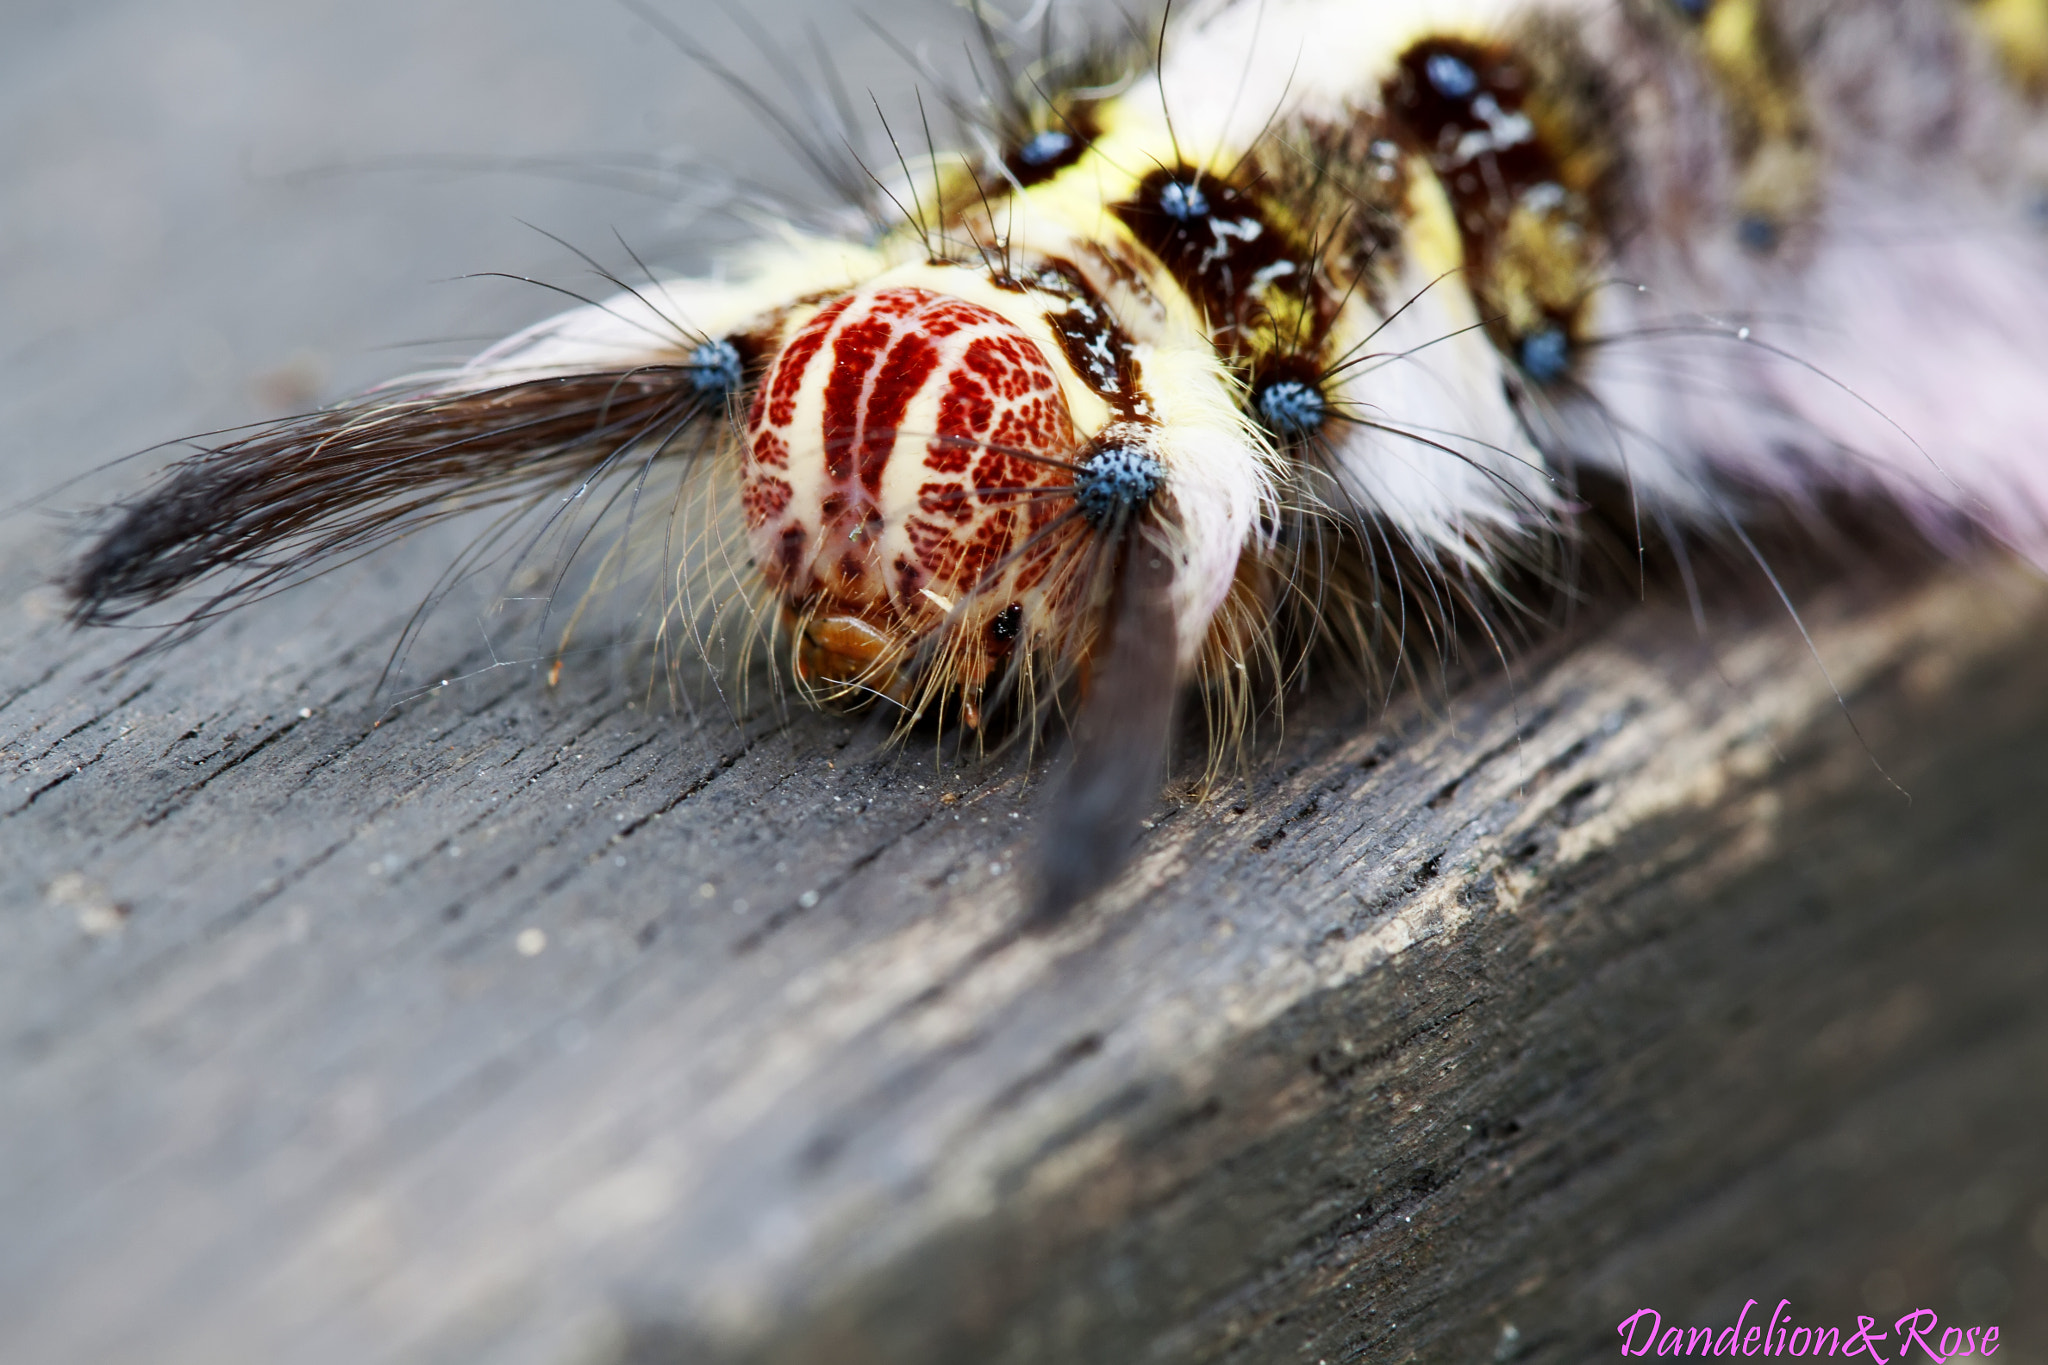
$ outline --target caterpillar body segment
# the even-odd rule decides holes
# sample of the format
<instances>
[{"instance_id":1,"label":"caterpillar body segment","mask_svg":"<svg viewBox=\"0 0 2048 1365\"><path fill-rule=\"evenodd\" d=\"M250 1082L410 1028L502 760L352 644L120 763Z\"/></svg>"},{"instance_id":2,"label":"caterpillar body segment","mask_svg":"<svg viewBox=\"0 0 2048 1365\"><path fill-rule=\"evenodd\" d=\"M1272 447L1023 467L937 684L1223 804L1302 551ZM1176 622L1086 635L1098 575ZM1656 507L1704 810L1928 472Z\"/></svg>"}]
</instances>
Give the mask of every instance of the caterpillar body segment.
<instances>
[{"instance_id":1,"label":"caterpillar body segment","mask_svg":"<svg viewBox=\"0 0 2048 1365\"><path fill-rule=\"evenodd\" d=\"M202 580L208 592L185 626L454 511L580 492L679 466L715 485L716 557L696 539L674 567L676 614L740 609L780 641L806 694L986 733L999 713L1030 735L1054 708L1079 703L1079 754L1055 840L1094 850L1046 885L1059 903L1101 882L1163 760L1176 695L1194 684L1226 749L1277 672L1285 622L1340 630L1365 652L1405 649L1562 572L1592 485L1624 488L1638 524L1678 538L1734 533L1758 513L1840 494L1889 500L1940 536L1975 529L2040 557L2048 524L2048 248L2041 209L2048 180L2048 0L1219 0L1173 18L1155 45L1020 68L992 18L983 98L952 91L965 149L908 161L882 193L901 213L876 232L850 207L843 236L779 236L700 279L649 279L512 336L469 363L200 450L110 519L69 577L80 622L114 622Z\"/></svg>"}]
</instances>

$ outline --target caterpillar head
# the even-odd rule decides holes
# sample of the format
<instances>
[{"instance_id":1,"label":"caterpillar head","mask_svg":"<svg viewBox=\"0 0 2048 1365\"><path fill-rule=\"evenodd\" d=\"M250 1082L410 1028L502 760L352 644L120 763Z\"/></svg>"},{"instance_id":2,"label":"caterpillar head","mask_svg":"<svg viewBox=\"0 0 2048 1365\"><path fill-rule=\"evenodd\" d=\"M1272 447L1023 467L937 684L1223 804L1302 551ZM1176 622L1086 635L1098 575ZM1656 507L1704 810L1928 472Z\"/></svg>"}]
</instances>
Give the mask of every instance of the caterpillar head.
<instances>
[{"instance_id":1,"label":"caterpillar head","mask_svg":"<svg viewBox=\"0 0 2048 1365\"><path fill-rule=\"evenodd\" d=\"M747 420L741 499L756 562L780 603L801 681L828 696L882 695L913 710L950 693L968 725L979 724L982 692L992 677L1038 650L1070 659L1086 644L1078 637L1089 544L1103 528L1146 507L1166 475L1141 425L1119 421L1056 326L1072 301L1038 287L965 268L917 264L800 311L786 321L780 348L755 394Z\"/></svg>"}]
</instances>

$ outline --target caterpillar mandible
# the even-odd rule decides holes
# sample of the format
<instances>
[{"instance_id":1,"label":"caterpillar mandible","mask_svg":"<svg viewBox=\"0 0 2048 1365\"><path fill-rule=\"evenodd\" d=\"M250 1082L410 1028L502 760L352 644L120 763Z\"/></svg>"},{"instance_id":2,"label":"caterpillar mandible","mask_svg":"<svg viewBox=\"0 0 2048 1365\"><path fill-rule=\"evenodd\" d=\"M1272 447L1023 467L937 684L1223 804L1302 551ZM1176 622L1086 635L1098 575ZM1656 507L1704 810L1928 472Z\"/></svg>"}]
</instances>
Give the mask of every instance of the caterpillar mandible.
<instances>
[{"instance_id":1,"label":"caterpillar mandible","mask_svg":"<svg viewBox=\"0 0 2048 1365\"><path fill-rule=\"evenodd\" d=\"M986 12L975 84L927 71L960 125L950 151L921 127L887 176L742 88L847 202L836 231L778 235L698 279L652 274L494 345L470 362L200 448L106 518L66 578L76 623L112 624L197 586L183 628L456 512L618 484L640 525L692 515L716 530L670 568L675 629L704 640L707 614L771 637L806 695L975 734L1031 734L1070 711L1077 749L1040 881L1041 910L1071 905L1113 872L1161 778L1179 695L1205 697L1224 745L1284 669L1283 642L1322 633L1381 654L1557 577L1596 489L1619 489L1638 536L1734 538L1761 512L1840 494L1892 503L1935 539L1979 533L2031 553L2044 532L2048 264L2042 236L2048 0L1218 0L1124 42L1021 59L1022 36ZM660 517L637 507L648 479L673 468L681 491ZM731 78L686 29L633 4L716 77Z\"/></svg>"}]
</instances>

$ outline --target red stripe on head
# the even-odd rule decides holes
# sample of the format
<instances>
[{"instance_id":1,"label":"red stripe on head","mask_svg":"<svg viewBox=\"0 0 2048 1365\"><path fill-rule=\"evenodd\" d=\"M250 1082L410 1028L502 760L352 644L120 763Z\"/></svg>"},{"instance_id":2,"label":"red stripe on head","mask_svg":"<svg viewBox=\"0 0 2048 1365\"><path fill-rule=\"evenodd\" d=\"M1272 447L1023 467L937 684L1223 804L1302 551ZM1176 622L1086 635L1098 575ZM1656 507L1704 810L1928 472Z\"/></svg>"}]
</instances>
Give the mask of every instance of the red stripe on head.
<instances>
[{"instance_id":1,"label":"red stripe on head","mask_svg":"<svg viewBox=\"0 0 2048 1365\"><path fill-rule=\"evenodd\" d=\"M939 353L930 341L913 331L900 337L890 351L869 392L864 415L859 464L859 480L871 496L879 494L882 475L897 440L904 413L938 366Z\"/></svg>"},{"instance_id":2,"label":"red stripe on head","mask_svg":"<svg viewBox=\"0 0 2048 1365\"><path fill-rule=\"evenodd\" d=\"M1001 310L918 286L869 286L833 302L797 331L772 365L750 418L741 502L759 563L808 633L797 649L821 679L852 678L859 667L914 655L912 648L942 614L966 639L1062 561L1071 536L1053 535L1017 556L1020 546L1072 505L1058 494L1072 479L1061 465L1077 441L1057 372L1031 333ZM860 676L862 687L889 691L887 672ZM898 454L918 466L890 476L890 459Z\"/></svg>"},{"instance_id":3,"label":"red stripe on head","mask_svg":"<svg viewBox=\"0 0 2048 1365\"><path fill-rule=\"evenodd\" d=\"M850 296L836 301L822 309L784 348L777 359L767 387L766 421L772 426L787 426L794 420L796 399L808 367L834 324L852 301ZM758 426L762 416L758 403L753 419Z\"/></svg>"},{"instance_id":4,"label":"red stripe on head","mask_svg":"<svg viewBox=\"0 0 2048 1365\"><path fill-rule=\"evenodd\" d=\"M851 477L861 436L868 384L877 360L896 332L892 321L869 314L847 323L834 341L832 363L824 388L821 427L824 463L828 477L835 483L846 483Z\"/></svg>"}]
</instances>

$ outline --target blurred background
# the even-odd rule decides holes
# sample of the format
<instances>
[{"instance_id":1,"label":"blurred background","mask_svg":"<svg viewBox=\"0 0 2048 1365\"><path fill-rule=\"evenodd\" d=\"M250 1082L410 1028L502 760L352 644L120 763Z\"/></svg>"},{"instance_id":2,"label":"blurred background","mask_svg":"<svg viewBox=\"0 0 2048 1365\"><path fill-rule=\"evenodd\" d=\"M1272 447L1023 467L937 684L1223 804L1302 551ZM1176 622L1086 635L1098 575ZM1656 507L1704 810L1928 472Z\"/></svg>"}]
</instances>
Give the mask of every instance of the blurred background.
<instances>
[{"instance_id":1,"label":"blurred background","mask_svg":"<svg viewBox=\"0 0 2048 1365\"><path fill-rule=\"evenodd\" d=\"M63 475L177 434L294 410L417 365L459 356L565 304L558 294L469 273L500 270L581 288L595 281L549 232L623 270L621 239L650 262L682 270L747 228L725 211L739 180L812 207L825 199L757 116L621 4L532 1L356 0L346 3L183 0L79 5L18 0L0 18L0 315L6 367L0 401L10 447L0 473L9 505ZM807 61L812 33L858 100L871 84L892 96L905 87L905 63L849 9L801 0L766 0L749 11ZM776 77L732 20L705 3L676 4L677 21L766 89ZM900 3L867 8L908 43L930 40L919 24L957 29L941 6Z\"/></svg>"}]
</instances>

